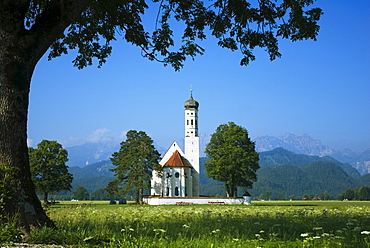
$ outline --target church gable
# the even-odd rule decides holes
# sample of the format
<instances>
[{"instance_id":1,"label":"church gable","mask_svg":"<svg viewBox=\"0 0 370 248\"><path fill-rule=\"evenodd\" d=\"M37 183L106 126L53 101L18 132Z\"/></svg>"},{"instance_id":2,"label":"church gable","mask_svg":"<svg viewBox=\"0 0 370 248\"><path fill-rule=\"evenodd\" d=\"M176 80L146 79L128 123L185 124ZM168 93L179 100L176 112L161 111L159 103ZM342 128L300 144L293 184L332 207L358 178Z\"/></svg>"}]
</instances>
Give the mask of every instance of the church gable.
<instances>
[{"instance_id":1,"label":"church gable","mask_svg":"<svg viewBox=\"0 0 370 248\"><path fill-rule=\"evenodd\" d=\"M164 167L191 167L191 166L187 160L182 156L180 154L178 150L175 150L175 151L171 157L169 159L163 166Z\"/></svg>"},{"instance_id":2,"label":"church gable","mask_svg":"<svg viewBox=\"0 0 370 248\"><path fill-rule=\"evenodd\" d=\"M159 164L163 166L164 165L165 165L168 160L172 157L175 151L179 151L177 152L181 155L180 156L184 157L184 154L180 147L177 143L178 142L174 141L163 156Z\"/></svg>"}]
</instances>

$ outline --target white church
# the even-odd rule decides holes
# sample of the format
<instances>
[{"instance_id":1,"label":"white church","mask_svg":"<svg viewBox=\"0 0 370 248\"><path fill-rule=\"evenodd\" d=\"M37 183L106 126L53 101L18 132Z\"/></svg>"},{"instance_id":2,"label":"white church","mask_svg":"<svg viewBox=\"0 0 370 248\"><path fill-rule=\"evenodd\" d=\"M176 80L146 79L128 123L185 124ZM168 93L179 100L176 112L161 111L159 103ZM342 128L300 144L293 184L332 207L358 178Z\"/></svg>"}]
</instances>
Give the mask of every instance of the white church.
<instances>
[{"instance_id":1,"label":"white church","mask_svg":"<svg viewBox=\"0 0 370 248\"><path fill-rule=\"evenodd\" d=\"M153 171L151 183L151 195L143 198L145 202L151 205L176 204L242 204L240 203L250 204L250 199L240 198L216 197L200 197L199 192L199 186L200 166L199 164L200 152L198 130L198 113L199 103L193 99L192 92L189 99L184 104L185 112L184 125L185 127L184 150L183 152L177 142L173 142L162 158L159 163L162 167L162 177L159 177L156 171Z\"/></svg>"},{"instance_id":2,"label":"white church","mask_svg":"<svg viewBox=\"0 0 370 248\"><path fill-rule=\"evenodd\" d=\"M151 182L151 196L172 197L199 197L199 147L198 124L198 111L199 103L193 99L192 94L189 100L186 101L184 105L185 111L185 133L184 146L185 152L183 152L177 143L173 142L171 146L164 155L159 163L163 169L163 174L162 178L158 177L157 173L153 170L153 178Z\"/></svg>"}]
</instances>

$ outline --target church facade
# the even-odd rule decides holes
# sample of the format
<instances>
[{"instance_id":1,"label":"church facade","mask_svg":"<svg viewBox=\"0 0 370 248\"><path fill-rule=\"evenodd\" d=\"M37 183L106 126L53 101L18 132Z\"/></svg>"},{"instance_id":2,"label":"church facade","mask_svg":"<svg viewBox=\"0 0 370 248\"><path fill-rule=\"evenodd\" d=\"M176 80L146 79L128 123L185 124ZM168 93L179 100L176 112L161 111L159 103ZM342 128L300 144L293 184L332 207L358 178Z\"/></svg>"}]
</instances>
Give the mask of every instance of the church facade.
<instances>
[{"instance_id":1,"label":"church facade","mask_svg":"<svg viewBox=\"0 0 370 248\"><path fill-rule=\"evenodd\" d=\"M184 124L184 151L182 151L179 145L175 142L173 142L162 158L159 163L162 167L163 174L160 178L154 170L153 172L151 186L151 196L168 197L199 197L199 175L200 171L199 162L199 153L198 118L198 111L199 103L193 99L192 94L191 94L190 99L185 102L184 107L184 115L185 113Z\"/></svg>"}]
</instances>

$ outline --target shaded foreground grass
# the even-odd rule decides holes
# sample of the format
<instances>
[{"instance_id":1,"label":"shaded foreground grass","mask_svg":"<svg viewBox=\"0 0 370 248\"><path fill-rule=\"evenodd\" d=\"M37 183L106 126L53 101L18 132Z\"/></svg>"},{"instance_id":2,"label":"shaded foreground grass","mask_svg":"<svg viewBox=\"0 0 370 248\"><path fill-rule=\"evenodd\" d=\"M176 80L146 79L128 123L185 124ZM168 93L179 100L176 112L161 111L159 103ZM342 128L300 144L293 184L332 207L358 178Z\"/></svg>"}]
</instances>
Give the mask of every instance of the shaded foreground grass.
<instances>
[{"instance_id":1,"label":"shaded foreground grass","mask_svg":"<svg viewBox=\"0 0 370 248\"><path fill-rule=\"evenodd\" d=\"M40 230L34 230L27 238L27 242L60 244L65 246L86 247L357 247L370 247L370 202L287 202L278 201L276 202L254 202L253 206L236 205L147 206L127 205L89 204L70 205L65 203L49 208L48 213L57 225L57 229L44 228Z\"/></svg>"}]
</instances>

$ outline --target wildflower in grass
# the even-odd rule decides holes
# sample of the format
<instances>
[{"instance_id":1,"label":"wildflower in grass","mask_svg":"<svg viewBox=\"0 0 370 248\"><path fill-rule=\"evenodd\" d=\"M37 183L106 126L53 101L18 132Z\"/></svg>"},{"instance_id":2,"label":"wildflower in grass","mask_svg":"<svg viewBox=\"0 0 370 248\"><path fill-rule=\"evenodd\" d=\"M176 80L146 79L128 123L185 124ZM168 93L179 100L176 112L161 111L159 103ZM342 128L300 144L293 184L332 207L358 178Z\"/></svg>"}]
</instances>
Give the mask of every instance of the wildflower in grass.
<instances>
[{"instance_id":1,"label":"wildflower in grass","mask_svg":"<svg viewBox=\"0 0 370 248\"><path fill-rule=\"evenodd\" d=\"M264 233L265 231L264 230L260 230L260 233Z\"/></svg>"},{"instance_id":2,"label":"wildflower in grass","mask_svg":"<svg viewBox=\"0 0 370 248\"><path fill-rule=\"evenodd\" d=\"M260 222L254 222L255 225L260 225Z\"/></svg>"},{"instance_id":3,"label":"wildflower in grass","mask_svg":"<svg viewBox=\"0 0 370 248\"><path fill-rule=\"evenodd\" d=\"M361 234L370 235L370 231L362 231Z\"/></svg>"},{"instance_id":4,"label":"wildflower in grass","mask_svg":"<svg viewBox=\"0 0 370 248\"><path fill-rule=\"evenodd\" d=\"M354 225L352 222L349 222L345 224L349 226Z\"/></svg>"},{"instance_id":5,"label":"wildflower in grass","mask_svg":"<svg viewBox=\"0 0 370 248\"><path fill-rule=\"evenodd\" d=\"M181 227L185 228L189 228L190 226L186 224L185 224Z\"/></svg>"},{"instance_id":6,"label":"wildflower in grass","mask_svg":"<svg viewBox=\"0 0 370 248\"><path fill-rule=\"evenodd\" d=\"M167 231L163 229L153 229L154 232L163 233L165 233Z\"/></svg>"},{"instance_id":7,"label":"wildflower in grass","mask_svg":"<svg viewBox=\"0 0 370 248\"><path fill-rule=\"evenodd\" d=\"M307 233L303 233L299 235L302 237L308 237L310 235Z\"/></svg>"},{"instance_id":8,"label":"wildflower in grass","mask_svg":"<svg viewBox=\"0 0 370 248\"><path fill-rule=\"evenodd\" d=\"M313 239L320 239L322 237L318 236L314 236Z\"/></svg>"},{"instance_id":9,"label":"wildflower in grass","mask_svg":"<svg viewBox=\"0 0 370 248\"><path fill-rule=\"evenodd\" d=\"M221 231L218 229L215 230L214 229L211 233L211 234L215 234Z\"/></svg>"},{"instance_id":10,"label":"wildflower in grass","mask_svg":"<svg viewBox=\"0 0 370 248\"><path fill-rule=\"evenodd\" d=\"M233 238L233 242L236 242L240 240L236 238Z\"/></svg>"},{"instance_id":11,"label":"wildflower in grass","mask_svg":"<svg viewBox=\"0 0 370 248\"><path fill-rule=\"evenodd\" d=\"M314 227L313 230L322 230L324 228L320 227Z\"/></svg>"}]
</instances>

